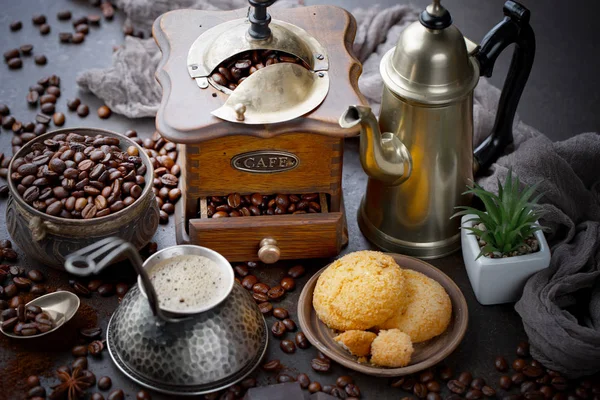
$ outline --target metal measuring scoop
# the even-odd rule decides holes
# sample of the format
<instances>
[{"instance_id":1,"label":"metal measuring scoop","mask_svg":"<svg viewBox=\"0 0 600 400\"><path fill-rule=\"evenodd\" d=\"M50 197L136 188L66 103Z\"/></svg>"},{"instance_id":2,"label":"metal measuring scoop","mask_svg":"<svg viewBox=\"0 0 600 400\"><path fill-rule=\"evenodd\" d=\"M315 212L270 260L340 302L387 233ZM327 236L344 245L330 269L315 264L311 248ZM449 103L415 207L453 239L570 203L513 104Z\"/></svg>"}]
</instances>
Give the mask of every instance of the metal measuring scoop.
<instances>
[{"instance_id":1,"label":"metal measuring scoop","mask_svg":"<svg viewBox=\"0 0 600 400\"><path fill-rule=\"evenodd\" d=\"M168 316L162 311L158 305L157 294L143 265L143 262L137 250L132 244L117 237L110 237L83 248L73 253L66 258L65 263L65 269L72 274L82 276L87 276L93 274L97 274L103 269L117 259L124 255L128 258L135 270L141 278L142 285L144 289L153 315L165 322L179 322L184 318L172 318Z\"/></svg>"},{"instance_id":2,"label":"metal measuring scoop","mask_svg":"<svg viewBox=\"0 0 600 400\"><path fill-rule=\"evenodd\" d=\"M57 330L72 318L76 313L80 305L80 301L77 295L67 291L57 291L39 297L27 303L25 307L32 305L38 306L51 317L54 319L55 327L45 332L34 335L28 336L17 335L0 327L0 331L8 337L19 339L31 339L46 335Z\"/></svg>"}]
</instances>

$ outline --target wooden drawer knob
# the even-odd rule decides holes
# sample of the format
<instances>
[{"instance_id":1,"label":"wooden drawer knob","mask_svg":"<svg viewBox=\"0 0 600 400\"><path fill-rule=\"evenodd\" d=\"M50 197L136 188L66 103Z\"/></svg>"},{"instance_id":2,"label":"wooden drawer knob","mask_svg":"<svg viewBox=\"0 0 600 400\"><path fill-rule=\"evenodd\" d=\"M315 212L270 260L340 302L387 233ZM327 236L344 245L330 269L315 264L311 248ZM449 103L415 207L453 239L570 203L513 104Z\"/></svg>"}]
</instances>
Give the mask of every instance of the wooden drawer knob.
<instances>
[{"instance_id":1,"label":"wooden drawer knob","mask_svg":"<svg viewBox=\"0 0 600 400\"><path fill-rule=\"evenodd\" d=\"M261 240L259 245L260 247L258 251L258 257L263 263L268 264L272 264L276 262L280 259L281 253L280 249L277 245L277 241L273 238L269 237Z\"/></svg>"}]
</instances>

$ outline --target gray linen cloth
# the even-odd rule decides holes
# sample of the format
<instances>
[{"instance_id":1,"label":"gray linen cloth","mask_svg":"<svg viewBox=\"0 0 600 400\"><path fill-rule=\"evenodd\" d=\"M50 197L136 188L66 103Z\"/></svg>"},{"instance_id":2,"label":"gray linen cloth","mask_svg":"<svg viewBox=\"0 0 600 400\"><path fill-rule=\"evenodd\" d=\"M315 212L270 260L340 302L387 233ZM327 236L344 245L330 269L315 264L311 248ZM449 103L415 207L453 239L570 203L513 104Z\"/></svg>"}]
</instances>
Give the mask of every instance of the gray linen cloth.
<instances>
[{"instance_id":1,"label":"gray linen cloth","mask_svg":"<svg viewBox=\"0 0 600 400\"><path fill-rule=\"evenodd\" d=\"M548 367L573 377L589 374L600 371L600 135L593 133L582 134L561 142L552 142L537 130L523 123L517 115L514 124L514 145L491 168L488 176L480 177L479 182L488 190L497 191L496 178L503 180L510 167L526 185L541 182L540 189L546 193L540 202L545 213L542 224L549 228L547 235L552 248L551 267L537 274L528 281L521 299L515 307L521 317L530 340L532 355ZM97 95L114 111L133 118L155 116L162 92L153 75L161 55L152 39L143 40L127 37L121 49L114 53L112 67L87 71L77 77L79 85ZM375 7L353 10L358 26L354 49L363 64L363 73L359 81L360 89L377 113L382 91L382 82L379 72L379 62L383 54L395 44L401 30L418 18L418 10L411 6L398 5L385 9ZM149 29L154 19L166 11L177 8L226 9L246 7L246 0L118 0L117 4L127 15L130 22L138 29ZM475 144L481 143L493 126L500 91L482 78L474 94ZM285 0L275 3L280 7L296 6L300 1Z\"/></svg>"}]
</instances>

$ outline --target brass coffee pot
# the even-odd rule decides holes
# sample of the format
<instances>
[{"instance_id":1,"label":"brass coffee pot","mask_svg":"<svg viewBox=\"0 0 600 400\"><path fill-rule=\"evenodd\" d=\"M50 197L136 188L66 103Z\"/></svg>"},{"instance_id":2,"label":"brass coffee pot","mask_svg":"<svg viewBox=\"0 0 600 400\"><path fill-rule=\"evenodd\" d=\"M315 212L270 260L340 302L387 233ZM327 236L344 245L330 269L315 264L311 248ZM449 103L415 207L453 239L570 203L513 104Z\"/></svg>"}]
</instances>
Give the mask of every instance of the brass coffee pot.
<instances>
[{"instance_id":1,"label":"brass coffee pot","mask_svg":"<svg viewBox=\"0 0 600 400\"><path fill-rule=\"evenodd\" d=\"M503 6L505 18L487 34L479 46L464 38L439 0L433 0L416 21L403 31L396 46L385 54L380 64L384 87L380 114L378 123L370 108L358 105L349 107L339 120L340 126L348 128L361 124L360 157L363 168L369 177L366 192L358 213L359 227L369 240L382 249L423 258L437 258L448 254L460 248L459 219L450 219L456 206L468 204L471 199L463 193L477 171L484 171L512 142L512 126L515 112L533 63L535 51L535 36L529 24L530 11L517 2L507 1ZM496 57L509 45L514 43L515 47L510 68L503 89L494 126L488 138L473 152L473 91L481 75L491 76Z\"/></svg>"}]
</instances>

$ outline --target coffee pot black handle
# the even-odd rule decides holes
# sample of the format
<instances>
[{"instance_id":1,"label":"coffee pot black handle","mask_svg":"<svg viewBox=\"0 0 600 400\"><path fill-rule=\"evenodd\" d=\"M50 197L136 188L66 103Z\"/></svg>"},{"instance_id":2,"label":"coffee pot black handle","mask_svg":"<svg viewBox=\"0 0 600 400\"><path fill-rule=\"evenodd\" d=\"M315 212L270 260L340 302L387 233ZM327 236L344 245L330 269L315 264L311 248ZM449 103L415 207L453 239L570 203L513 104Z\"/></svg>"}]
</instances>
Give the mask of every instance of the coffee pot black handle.
<instances>
[{"instance_id":1,"label":"coffee pot black handle","mask_svg":"<svg viewBox=\"0 0 600 400\"><path fill-rule=\"evenodd\" d=\"M531 70L535 54L535 35L529 23L530 17L530 11L522 5L514 1L509 0L503 5L504 19L491 30L483 39L475 56L480 65L480 72L482 76L490 77L496 60L500 53L509 45L514 43L515 47L509 70L503 88L499 102L496 118L491 134L476 148L474 153L476 163L475 172L486 170L504 151L506 147L513 143L512 127L515 114L518 104Z\"/></svg>"}]
</instances>

